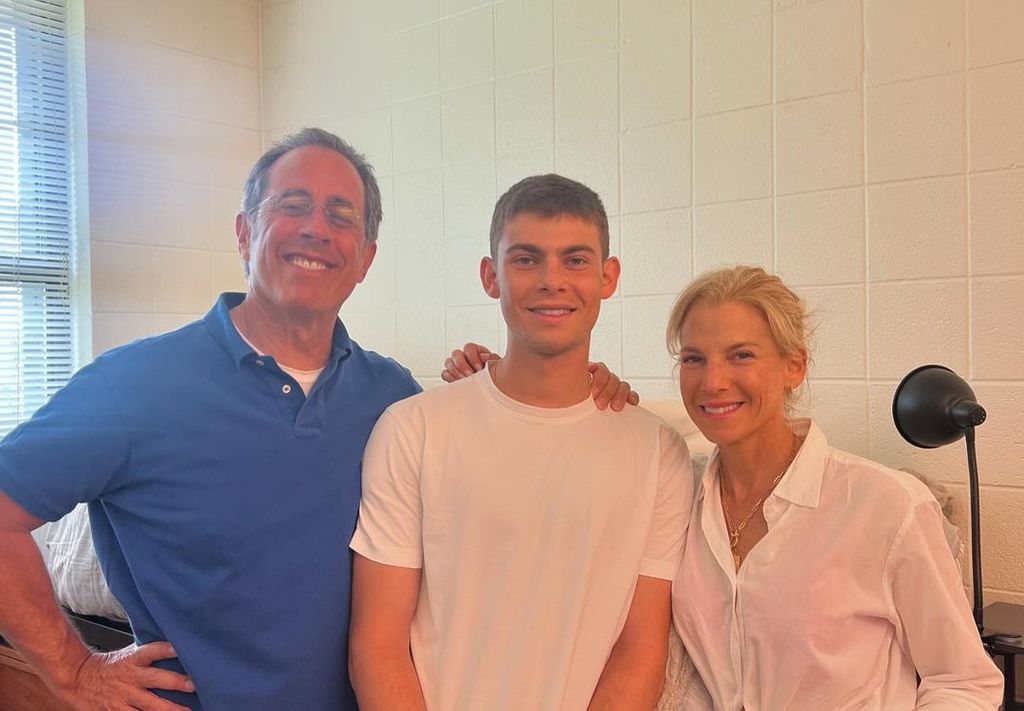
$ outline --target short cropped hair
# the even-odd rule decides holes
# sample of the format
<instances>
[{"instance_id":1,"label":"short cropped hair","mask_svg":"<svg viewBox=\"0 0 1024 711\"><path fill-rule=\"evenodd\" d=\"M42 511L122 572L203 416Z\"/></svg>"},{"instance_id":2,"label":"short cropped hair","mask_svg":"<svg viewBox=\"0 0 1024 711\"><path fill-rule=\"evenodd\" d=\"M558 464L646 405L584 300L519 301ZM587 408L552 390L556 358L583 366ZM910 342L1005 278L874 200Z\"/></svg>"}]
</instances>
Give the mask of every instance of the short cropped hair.
<instances>
[{"instance_id":1,"label":"short cropped hair","mask_svg":"<svg viewBox=\"0 0 1024 711\"><path fill-rule=\"evenodd\" d=\"M760 267L746 266L735 266L705 272L692 281L679 295L671 312L667 328L667 341L669 352L678 359L682 351L681 334L682 327L691 309L698 304L717 306L732 302L743 303L757 310L765 319L776 345L783 356L802 355L809 358L810 315L804 301L777 276L768 273Z\"/></svg>"},{"instance_id":2,"label":"short cropped hair","mask_svg":"<svg viewBox=\"0 0 1024 711\"><path fill-rule=\"evenodd\" d=\"M492 258L497 258L498 246L506 225L519 214L530 213L546 218L553 218L563 215L573 216L593 225L598 228L602 259L607 259L609 255L609 231L607 214L599 195L586 185L557 174L546 174L524 178L512 186L498 199L493 212L490 230L490 250Z\"/></svg>"},{"instance_id":3,"label":"short cropped hair","mask_svg":"<svg viewBox=\"0 0 1024 711\"><path fill-rule=\"evenodd\" d=\"M351 163L356 170L362 182L364 193L363 218L366 243L375 243L383 217L381 194L373 168L364 155L338 136L319 128L307 127L286 136L276 143L260 157L251 170L243 188L242 211L250 217L254 218L264 196L268 171L276 161L291 150L307 146L319 146L335 151Z\"/></svg>"}]
</instances>

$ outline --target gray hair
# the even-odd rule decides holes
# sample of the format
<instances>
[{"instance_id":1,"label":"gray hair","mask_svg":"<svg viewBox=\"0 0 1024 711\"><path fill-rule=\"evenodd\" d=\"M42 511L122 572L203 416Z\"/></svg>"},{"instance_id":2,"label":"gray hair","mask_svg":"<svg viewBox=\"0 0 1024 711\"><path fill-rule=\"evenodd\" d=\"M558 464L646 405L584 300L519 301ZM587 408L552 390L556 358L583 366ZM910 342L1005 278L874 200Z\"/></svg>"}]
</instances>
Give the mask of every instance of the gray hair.
<instances>
[{"instance_id":1,"label":"gray hair","mask_svg":"<svg viewBox=\"0 0 1024 711\"><path fill-rule=\"evenodd\" d=\"M372 167L364 155L338 136L320 128L308 127L286 136L277 142L259 158L251 170L243 188L242 211L251 218L255 217L266 188L266 177L272 165L287 152L305 146L319 146L335 151L351 163L361 179L364 191L363 217L366 243L375 243L378 236L379 226L383 218L381 192Z\"/></svg>"}]
</instances>

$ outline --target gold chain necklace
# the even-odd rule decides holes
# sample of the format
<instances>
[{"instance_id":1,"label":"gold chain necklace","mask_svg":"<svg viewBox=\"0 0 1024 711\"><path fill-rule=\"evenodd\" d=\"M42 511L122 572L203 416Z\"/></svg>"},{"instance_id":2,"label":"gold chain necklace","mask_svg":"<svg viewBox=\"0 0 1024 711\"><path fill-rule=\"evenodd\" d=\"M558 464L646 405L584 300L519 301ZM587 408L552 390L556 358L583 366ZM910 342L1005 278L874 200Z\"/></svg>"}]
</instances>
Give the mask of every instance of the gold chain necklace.
<instances>
[{"instance_id":1,"label":"gold chain necklace","mask_svg":"<svg viewBox=\"0 0 1024 711\"><path fill-rule=\"evenodd\" d=\"M800 436L794 436L792 451L786 465L774 479L771 484L758 499L744 518L735 529L732 525L725 500L724 481L728 471L724 459L719 459L719 467L720 473L719 480L723 514L725 519L729 541L735 568L738 572L740 565L740 557L738 551L739 538L745 528L783 477L798 452L801 440Z\"/></svg>"}]
</instances>

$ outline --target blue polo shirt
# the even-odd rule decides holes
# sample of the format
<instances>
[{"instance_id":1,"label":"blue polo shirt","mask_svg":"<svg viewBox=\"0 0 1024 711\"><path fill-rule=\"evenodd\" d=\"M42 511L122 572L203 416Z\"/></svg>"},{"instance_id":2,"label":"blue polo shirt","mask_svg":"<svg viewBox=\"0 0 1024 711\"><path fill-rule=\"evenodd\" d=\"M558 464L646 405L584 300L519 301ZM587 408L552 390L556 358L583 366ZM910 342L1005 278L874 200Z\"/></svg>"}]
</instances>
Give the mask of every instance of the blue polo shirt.
<instances>
[{"instance_id":1,"label":"blue polo shirt","mask_svg":"<svg viewBox=\"0 0 1024 711\"><path fill-rule=\"evenodd\" d=\"M408 372L394 361L359 348L338 320L329 361L309 395L268 356L259 356L240 338L227 312L245 296L225 293L205 318L171 333L138 341L104 354L82 370L35 415L0 443L0 488L27 511L44 520L56 520L80 502L89 502L95 545L108 582L129 615L138 642L169 640L179 654L180 666L194 681L198 695L165 694L177 703L209 711L249 709L349 710L357 708L347 675L347 639L350 603L351 560L348 544L354 530L360 493L360 465L364 446L379 415L392 403L420 390Z\"/></svg>"}]
</instances>

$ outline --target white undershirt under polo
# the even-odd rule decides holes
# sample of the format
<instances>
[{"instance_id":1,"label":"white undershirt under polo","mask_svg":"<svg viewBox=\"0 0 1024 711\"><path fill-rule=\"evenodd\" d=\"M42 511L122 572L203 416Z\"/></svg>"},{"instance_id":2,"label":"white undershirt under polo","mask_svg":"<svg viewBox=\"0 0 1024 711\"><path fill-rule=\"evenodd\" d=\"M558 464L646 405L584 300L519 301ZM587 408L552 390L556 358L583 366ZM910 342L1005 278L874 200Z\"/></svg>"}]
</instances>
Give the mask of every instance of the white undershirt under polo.
<instances>
[{"instance_id":1,"label":"white undershirt under polo","mask_svg":"<svg viewBox=\"0 0 1024 711\"><path fill-rule=\"evenodd\" d=\"M310 391L324 368L323 367L313 370L300 370L288 367L278 362L280 368L294 379L300 386L307 397Z\"/></svg>"},{"instance_id":2,"label":"white undershirt under polo","mask_svg":"<svg viewBox=\"0 0 1024 711\"><path fill-rule=\"evenodd\" d=\"M289 367L277 361L277 365L297 382L307 397L320 374L324 370L323 366L317 369L311 370L300 370ZM259 349L238 329L236 324L236 329L245 343L251 347L258 356L263 356L268 355Z\"/></svg>"},{"instance_id":3,"label":"white undershirt under polo","mask_svg":"<svg viewBox=\"0 0 1024 711\"><path fill-rule=\"evenodd\" d=\"M692 500L692 477L685 441L661 420L638 407L620 413L598 411L590 398L568 408L548 409L524 405L499 392L487 369L469 378L393 404L378 421L364 456L362 505L352 548L363 556L388 565L422 568L420 595L411 630L412 653L427 706L431 711L470 710L585 710L625 621L638 575L672 579L680 553Z\"/></svg>"}]
</instances>

